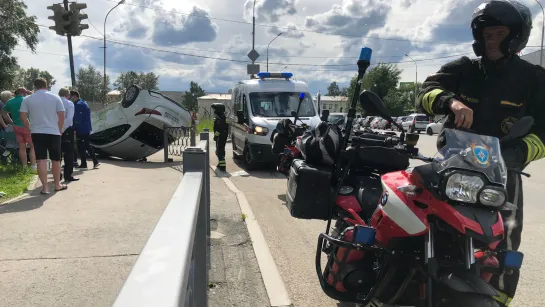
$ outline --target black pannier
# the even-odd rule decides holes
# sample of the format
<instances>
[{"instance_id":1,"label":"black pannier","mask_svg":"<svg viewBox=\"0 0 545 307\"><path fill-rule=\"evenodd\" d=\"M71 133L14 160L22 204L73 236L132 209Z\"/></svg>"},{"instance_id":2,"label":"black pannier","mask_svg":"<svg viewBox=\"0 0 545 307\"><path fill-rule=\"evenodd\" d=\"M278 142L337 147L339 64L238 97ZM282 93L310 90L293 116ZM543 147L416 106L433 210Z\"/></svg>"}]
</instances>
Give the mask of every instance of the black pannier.
<instances>
[{"instance_id":1,"label":"black pannier","mask_svg":"<svg viewBox=\"0 0 545 307\"><path fill-rule=\"evenodd\" d=\"M331 184L332 176L333 172L331 167L323 166L312 166L308 164L303 160L295 159L291 165L288 182L287 197L287 206L292 216L301 219L308 219L329 220L330 206L334 200L332 196L333 192Z\"/></svg>"}]
</instances>

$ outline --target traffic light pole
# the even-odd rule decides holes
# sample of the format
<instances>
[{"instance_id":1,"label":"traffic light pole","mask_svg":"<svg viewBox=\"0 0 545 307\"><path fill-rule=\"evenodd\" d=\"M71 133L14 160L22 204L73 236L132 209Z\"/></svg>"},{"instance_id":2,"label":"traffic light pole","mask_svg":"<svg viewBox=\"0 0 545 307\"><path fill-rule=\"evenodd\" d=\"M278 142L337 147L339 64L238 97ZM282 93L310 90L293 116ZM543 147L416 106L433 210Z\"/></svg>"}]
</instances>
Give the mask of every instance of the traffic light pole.
<instances>
[{"instance_id":1,"label":"traffic light pole","mask_svg":"<svg viewBox=\"0 0 545 307\"><path fill-rule=\"evenodd\" d=\"M76 88L76 83L75 74L74 63L72 45L71 33L66 33L68 44L69 58L70 64L71 76L72 88ZM64 2L63 2L65 10L69 10L68 4L68 0L64 0Z\"/></svg>"}]
</instances>

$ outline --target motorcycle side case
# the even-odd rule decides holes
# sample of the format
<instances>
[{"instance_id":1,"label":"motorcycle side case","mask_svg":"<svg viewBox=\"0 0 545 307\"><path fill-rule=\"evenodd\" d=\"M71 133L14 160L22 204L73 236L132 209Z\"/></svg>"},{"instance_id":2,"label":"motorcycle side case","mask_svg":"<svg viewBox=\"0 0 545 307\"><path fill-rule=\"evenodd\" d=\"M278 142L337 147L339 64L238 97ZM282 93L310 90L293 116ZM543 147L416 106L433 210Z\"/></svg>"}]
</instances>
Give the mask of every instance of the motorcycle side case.
<instances>
[{"instance_id":1,"label":"motorcycle side case","mask_svg":"<svg viewBox=\"0 0 545 307\"><path fill-rule=\"evenodd\" d=\"M287 206L292 216L301 219L309 219L328 220L330 213L330 205L333 205L331 181L332 177L332 169L328 167L316 166L309 165L303 160L297 159L292 162L288 178Z\"/></svg>"}]
</instances>

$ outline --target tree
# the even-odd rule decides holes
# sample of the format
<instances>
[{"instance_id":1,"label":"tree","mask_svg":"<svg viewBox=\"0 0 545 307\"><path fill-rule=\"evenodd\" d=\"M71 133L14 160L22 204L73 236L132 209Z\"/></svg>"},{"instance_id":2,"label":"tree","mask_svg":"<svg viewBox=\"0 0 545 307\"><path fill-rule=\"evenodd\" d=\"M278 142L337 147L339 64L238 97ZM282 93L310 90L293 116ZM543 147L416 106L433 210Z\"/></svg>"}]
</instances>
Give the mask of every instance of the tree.
<instances>
[{"instance_id":1,"label":"tree","mask_svg":"<svg viewBox=\"0 0 545 307\"><path fill-rule=\"evenodd\" d=\"M367 72L363 79L361 90L369 90L377 94L383 101L389 93L393 95L390 91L396 88L399 81L402 70L401 70L392 64L385 64L381 63L376 66ZM357 78L356 74L351 80L350 84L347 90L348 100L350 104L356 86ZM357 103L357 111L362 111L361 106ZM385 100L386 107L390 107ZM394 103L393 107L397 107Z\"/></svg>"},{"instance_id":2,"label":"tree","mask_svg":"<svg viewBox=\"0 0 545 307\"><path fill-rule=\"evenodd\" d=\"M327 96L340 96L341 94L341 90L336 82L334 80L328 87L328 92Z\"/></svg>"},{"instance_id":3,"label":"tree","mask_svg":"<svg viewBox=\"0 0 545 307\"><path fill-rule=\"evenodd\" d=\"M36 23L36 16L27 16L26 12L27 6L20 0L0 0L0 16L2 16L0 24L0 90L13 87L13 80L15 79L18 68L16 57L12 56L12 52L17 45L19 41L23 41L30 50L34 53L38 40L39 27Z\"/></svg>"},{"instance_id":4,"label":"tree","mask_svg":"<svg viewBox=\"0 0 545 307\"><path fill-rule=\"evenodd\" d=\"M200 87L198 83L191 81L189 91L185 93L184 105L187 108L191 111L198 111L198 102L197 98L206 95L205 91Z\"/></svg>"},{"instance_id":5,"label":"tree","mask_svg":"<svg viewBox=\"0 0 545 307\"><path fill-rule=\"evenodd\" d=\"M113 84L116 89L122 92L124 92L129 86L133 85L137 85L145 89L154 90L158 90L158 83L159 77L152 72L148 73L144 73L142 72L138 73L134 71L130 71L119 74L120 75Z\"/></svg>"},{"instance_id":6,"label":"tree","mask_svg":"<svg viewBox=\"0 0 545 307\"><path fill-rule=\"evenodd\" d=\"M33 84L35 79L40 78L44 78L47 82L50 91L52 86L56 84L55 78L47 71L42 71L39 69L30 67L32 68L27 69L21 68L17 69L16 74L12 82L13 88L22 86L30 90L34 89L33 88Z\"/></svg>"},{"instance_id":7,"label":"tree","mask_svg":"<svg viewBox=\"0 0 545 307\"><path fill-rule=\"evenodd\" d=\"M92 66L90 64L87 68L83 67L80 68L76 76L76 87L79 93L81 98L87 101L94 102L100 102L105 101L105 94L111 90L110 88L106 87L106 93L103 92L103 73ZM110 80L108 75L106 79L106 84L109 84Z\"/></svg>"}]
</instances>

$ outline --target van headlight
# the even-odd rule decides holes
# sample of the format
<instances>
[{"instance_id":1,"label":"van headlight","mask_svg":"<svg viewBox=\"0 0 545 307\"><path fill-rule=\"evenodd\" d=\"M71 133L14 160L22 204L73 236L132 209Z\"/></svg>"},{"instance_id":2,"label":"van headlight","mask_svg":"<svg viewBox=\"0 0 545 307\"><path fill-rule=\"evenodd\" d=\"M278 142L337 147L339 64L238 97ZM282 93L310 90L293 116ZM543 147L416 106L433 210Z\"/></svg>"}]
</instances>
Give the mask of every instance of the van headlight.
<instances>
[{"instance_id":1,"label":"van headlight","mask_svg":"<svg viewBox=\"0 0 545 307\"><path fill-rule=\"evenodd\" d=\"M256 125L253 130L254 130L253 134L256 135L266 136L268 134L269 130L269 129L265 127L259 126Z\"/></svg>"},{"instance_id":2,"label":"van headlight","mask_svg":"<svg viewBox=\"0 0 545 307\"><path fill-rule=\"evenodd\" d=\"M476 203L478 198L479 192L484 186L484 181L480 177L472 175L468 175L460 173L454 173L448 177L447 183L445 188L445 192L448 198L454 201L469 203Z\"/></svg>"}]
</instances>

